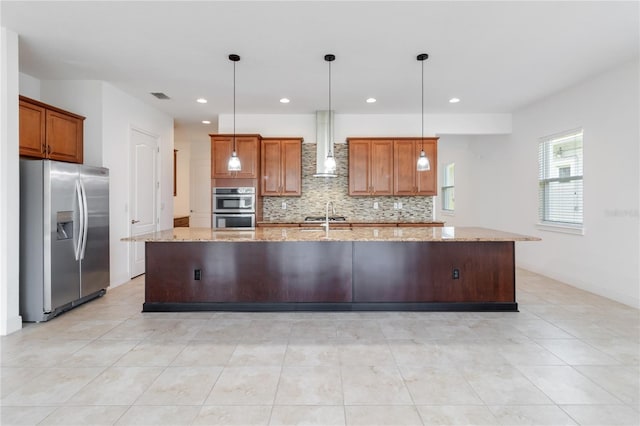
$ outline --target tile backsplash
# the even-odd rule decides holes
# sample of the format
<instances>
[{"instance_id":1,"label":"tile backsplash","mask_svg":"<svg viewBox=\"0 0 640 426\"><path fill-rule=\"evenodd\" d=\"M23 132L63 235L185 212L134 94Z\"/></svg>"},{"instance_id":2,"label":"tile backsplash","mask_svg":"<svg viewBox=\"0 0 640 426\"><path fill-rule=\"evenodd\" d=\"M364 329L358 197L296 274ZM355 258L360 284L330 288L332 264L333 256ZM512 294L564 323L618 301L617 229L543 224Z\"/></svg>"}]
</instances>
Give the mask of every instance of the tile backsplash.
<instances>
[{"instance_id":1,"label":"tile backsplash","mask_svg":"<svg viewBox=\"0 0 640 426\"><path fill-rule=\"evenodd\" d=\"M263 197L263 220L274 222L302 222L306 216L325 216L326 202L333 201L338 216L345 216L348 222L391 222L395 221L410 222L432 221L433 197L429 196L402 197L388 196L348 196L348 144L335 144L334 153L336 160L338 178L321 178L312 176L316 173L316 144L302 143L302 197ZM395 202L401 202L403 208L397 210L393 208ZM374 202L378 203L378 209L373 208ZM286 209L282 209L282 203L286 203Z\"/></svg>"}]
</instances>

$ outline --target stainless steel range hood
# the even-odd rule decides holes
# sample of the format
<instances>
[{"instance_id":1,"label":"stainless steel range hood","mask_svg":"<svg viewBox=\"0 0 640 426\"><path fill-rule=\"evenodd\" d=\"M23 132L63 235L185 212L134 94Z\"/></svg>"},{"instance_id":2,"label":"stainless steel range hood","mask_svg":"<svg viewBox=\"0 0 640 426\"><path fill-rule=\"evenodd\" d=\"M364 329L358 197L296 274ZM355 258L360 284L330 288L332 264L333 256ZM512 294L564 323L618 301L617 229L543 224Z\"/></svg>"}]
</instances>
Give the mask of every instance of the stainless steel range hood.
<instances>
[{"instance_id":1,"label":"stainless steel range hood","mask_svg":"<svg viewBox=\"0 0 640 426\"><path fill-rule=\"evenodd\" d=\"M337 174L327 172L324 167L325 159L329 151L331 150L335 157L335 149L331 146L333 139L331 123L335 123L334 118L334 112L332 111L322 110L324 111L316 111L316 135L317 151L316 174L312 175L315 177L337 177Z\"/></svg>"}]
</instances>

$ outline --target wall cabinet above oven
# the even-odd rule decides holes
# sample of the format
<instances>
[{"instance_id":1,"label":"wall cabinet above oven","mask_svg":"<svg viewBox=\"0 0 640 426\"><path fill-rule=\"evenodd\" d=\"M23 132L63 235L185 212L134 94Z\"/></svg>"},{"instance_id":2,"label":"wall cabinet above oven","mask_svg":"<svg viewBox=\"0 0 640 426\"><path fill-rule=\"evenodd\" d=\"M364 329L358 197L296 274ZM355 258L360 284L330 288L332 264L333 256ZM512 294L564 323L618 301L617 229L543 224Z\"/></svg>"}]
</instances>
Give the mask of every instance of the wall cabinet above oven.
<instances>
[{"instance_id":1,"label":"wall cabinet above oven","mask_svg":"<svg viewBox=\"0 0 640 426\"><path fill-rule=\"evenodd\" d=\"M236 151L241 163L241 171L237 172L228 172L228 162L233 150L233 135L227 134L211 134L211 167L213 179L222 178L242 178L257 179L259 175L260 142L261 138L260 135L253 134L249 135L245 134L236 134L235 139Z\"/></svg>"},{"instance_id":2,"label":"wall cabinet above oven","mask_svg":"<svg viewBox=\"0 0 640 426\"><path fill-rule=\"evenodd\" d=\"M301 148L302 138L263 138L261 144L261 166L260 195L265 196L301 196L302 153Z\"/></svg>"}]
</instances>

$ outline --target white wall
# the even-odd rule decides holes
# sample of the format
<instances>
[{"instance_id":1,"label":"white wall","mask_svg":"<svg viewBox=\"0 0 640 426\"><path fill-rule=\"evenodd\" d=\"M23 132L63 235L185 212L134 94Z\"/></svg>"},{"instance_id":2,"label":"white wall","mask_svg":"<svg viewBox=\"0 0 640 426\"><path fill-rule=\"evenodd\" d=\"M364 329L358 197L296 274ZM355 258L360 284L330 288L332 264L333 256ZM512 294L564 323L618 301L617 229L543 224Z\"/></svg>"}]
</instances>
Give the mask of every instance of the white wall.
<instances>
[{"instance_id":1,"label":"white wall","mask_svg":"<svg viewBox=\"0 0 640 426\"><path fill-rule=\"evenodd\" d=\"M23 73L19 73L19 91L21 95L34 99L40 99L41 93L41 85L40 80L29 75Z\"/></svg>"},{"instance_id":2,"label":"white wall","mask_svg":"<svg viewBox=\"0 0 640 426\"><path fill-rule=\"evenodd\" d=\"M158 201L159 222L158 229L167 229L173 227L173 119L125 93L108 83L102 83L103 93L102 115L103 127L102 151L104 166L110 168L110 241L111 285L116 286L124 283L130 279L129 268L129 254L130 244L119 240L130 235L129 211L130 189L130 164L129 160L130 144L130 132L133 127L159 137L159 175L160 186Z\"/></svg>"},{"instance_id":3,"label":"white wall","mask_svg":"<svg viewBox=\"0 0 640 426\"><path fill-rule=\"evenodd\" d=\"M640 229L639 208L640 187L638 166L640 133L639 124L639 65L637 60L515 112L512 135L470 144L478 158L474 173L475 191L478 196L477 223L489 227L539 236L544 241L516 244L518 265L635 307L640 307L639 240ZM540 137L580 127L584 128L584 220L585 232L583 236L537 230L537 150Z\"/></svg>"},{"instance_id":4,"label":"white wall","mask_svg":"<svg viewBox=\"0 0 640 426\"><path fill-rule=\"evenodd\" d=\"M344 143L347 137L368 136L400 136L421 136L421 122L419 114L344 114L335 113L335 143ZM266 137L281 136L302 136L307 143L316 143L316 119L314 114L293 114L289 115L271 114L245 114L236 116L236 133L256 133ZM472 135L477 134L505 134L511 132L511 114L425 114L425 136L448 134ZM229 114L220 114L219 119L219 133L233 133L233 116Z\"/></svg>"},{"instance_id":5,"label":"white wall","mask_svg":"<svg viewBox=\"0 0 640 426\"><path fill-rule=\"evenodd\" d=\"M444 221L446 226L477 226L477 220L475 211L476 207L473 169L476 159L475 154L471 151L470 144L475 142L471 136L442 135L438 142L438 191L440 195L445 164L455 163L454 189L455 193L455 212L442 212L442 196L438 196L434 198L436 216L436 220Z\"/></svg>"},{"instance_id":6,"label":"white wall","mask_svg":"<svg viewBox=\"0 0 640 426\"><path fill-rule=\"evenodd\" d=\"M18 100L19 77L18 72L18 37L16 33L0 26L0 43L1 47L0 60L0 335L6 335L20 329L22 325L19 309L19 183Z\"/></svg>"}]
</instances>

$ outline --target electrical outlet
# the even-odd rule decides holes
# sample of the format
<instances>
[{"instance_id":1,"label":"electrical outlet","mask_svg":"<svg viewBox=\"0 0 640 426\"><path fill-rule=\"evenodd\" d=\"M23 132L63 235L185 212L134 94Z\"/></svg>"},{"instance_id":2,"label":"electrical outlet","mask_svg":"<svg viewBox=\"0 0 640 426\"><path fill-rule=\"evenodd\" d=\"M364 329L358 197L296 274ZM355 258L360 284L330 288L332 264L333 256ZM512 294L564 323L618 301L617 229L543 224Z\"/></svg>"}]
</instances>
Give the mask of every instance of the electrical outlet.
<instances>
[{"instance_id":1,"label":"electrical outlet","mask_svg":"<svg viewBox=\"0 0 640 426\"><path fill-rule=\"evenodd\" d=\"M396 203L398 204L398 209L403 209L403 203L401 202Z\"/></svg>"},{"instance_id":2,"label":"electrical outlet","mask_svg":"<svg viewBox=\"0 0 640 426\"><path fill-rule=\"evenodd\" d=\"M458 268L454 268L452 272L452 279L459 279L460 277L460 270Z\"/></svg>"},{"instance_id":3,"label":"electrical outlet","mask_svg":"<svg viewBox=\"0 0 640 426\"><path fill-rule=\"evenodd\" d=\"M194 272L194 280L201 280L201 270L199 269L195 269Z\"/></svg>"},{"instance_id":4,"label":"electrical outlet","mask_svg":"<svg viewBox=\"0 0 640 426\"><path fill-rule=\"evenodd\" d=\"M282 202L281 204L281 208L284 210L288 209L287 208L287 204L286 202Z\"/></svg>"},{"instance_id":5,"label":"electrical outlet","mask_svg":"<svg viewBox=\"0 0 640 426\"><path fill-rule=\"evenodd\" d=\"M393 208L395 209L399 209L398 208L399 203L395 202L393 204Z\"/></svg>"},{"instance_id":6,"label":"electrical outlet","mask_svg":"<svg viewBox=\"0 0 640 426\"><path fill-rule=\"evenodd\" d=\"M373 209L377 209L379 208L379 204L378 202L374 202L373 205Z\"/></svg>"}]
</instances>

